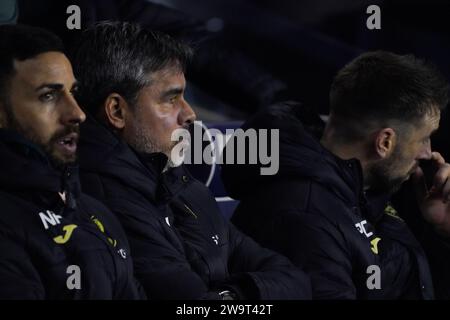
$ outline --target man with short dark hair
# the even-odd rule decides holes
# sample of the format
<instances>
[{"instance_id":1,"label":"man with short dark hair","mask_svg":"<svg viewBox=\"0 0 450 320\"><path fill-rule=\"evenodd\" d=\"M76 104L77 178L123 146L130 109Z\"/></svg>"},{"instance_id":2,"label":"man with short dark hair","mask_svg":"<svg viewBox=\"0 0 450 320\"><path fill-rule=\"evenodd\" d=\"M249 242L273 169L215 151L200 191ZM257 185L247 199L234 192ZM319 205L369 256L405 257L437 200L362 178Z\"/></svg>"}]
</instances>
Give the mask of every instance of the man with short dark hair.
<instances>
[{"instance_id":1,"label":"man with short dark hair","mask_svg":"<svg viewBox=\"0 0 450 320\"><path fill-rule=\"evenodd\" d=\"M20 25L12 26L0 26L0 162L1 166L0 179L0 299L137 299L145 296L133 276L133 267L126 237L118 221L104 205L80 192L77 168L75 163L80 124L85 120L85 114L79 107L73 96L77 86L70 63L64 54L61 41L54 35L44 30Z\"/></svg>"},{"instance_id":2,"label":"man with short dark hair","mask_svg":"<svg viewBox=\"0 0 450 320\"><path fill-rule=\"evenodd\" d=\"M450 191L450 167L438 153L431 151L430 135L438 129L441 110L448 104L448 84L436 70L413 56L402 56L382 51L363 54L344 67L335 77L330 94L330 115L320 143L305 131L299 108L290 104L274 106L256 116L246 124L244 128L280 128L280 170L275 177L259 176L246 166L228 165L223 169L224 181L230 196L242 200L232 220L235 224L262 244L285 254L298 265L304 265L312 279L313 297L321 299L374 299L431 298L435 295L425 252L402 218L408 214L397 211L388 198L411 176L417 192L408 194L410 202L417 200L424 218L436 232L450 236L450 209L446 206ZM429 161L435 169L431 181L425 189L424 161Z\"/></svg>"},{"instance_id":3,"label":"man with short dark hair","mask_svg":"<svg viewBox=\"0 0 450 320\"><path fill-rule=\"evenodd\" d=\"M222 217L215 201L207 188L189 174L184 166L168 160L176 143L170 139L175 129L187 128L195 119L195 113L184 99L185 85L184 66L192 52L189 48L161 33L148 31L130 23L104 22L84 32L74 57L75 73L82 84L79 96L81 103L97 118L88 120L82 129L83 135L80 160L82 171L82 184L85 191L107 204L122 222L130 242L137 277L151 297L158 299L297 299L310 297L309 281L302 271L291 264L285 257L263 248L237 230Z\"/></svg>"}]
</instances>

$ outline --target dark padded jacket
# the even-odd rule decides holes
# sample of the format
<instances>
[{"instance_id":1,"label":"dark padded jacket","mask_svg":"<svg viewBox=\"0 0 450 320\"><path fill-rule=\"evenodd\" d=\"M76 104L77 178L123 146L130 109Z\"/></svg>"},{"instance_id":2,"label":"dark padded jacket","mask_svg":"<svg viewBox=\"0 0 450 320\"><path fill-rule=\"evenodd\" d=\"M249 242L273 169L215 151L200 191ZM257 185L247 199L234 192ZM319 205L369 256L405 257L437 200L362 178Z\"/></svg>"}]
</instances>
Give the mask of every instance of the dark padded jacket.
<instances>
[{"instance_id":1,"label":"dark padded jacket","mask_svg":"<svg viewBox=\"0 0 450 320\"><path fill-rule=\"evenodd\" d=\"M301 107L289 104L279 104L257 114L243 126L245 128L280 129L279 153L280 157L279 172L274 176L260 176L259 165L225 165L222 172L224 183L231 197L239 199L240 203L232 219L235 225L263 245L283 253L300 266L304 266L311 277L314 299L433 299L433 287L426 257L423 249L407 225L388 201L388 196L363 192L362 170L359 161L355 159L343 161L322 147L320 143L307 132L301 122Z\"/></svg>"},{"instance_id":2,"label":"dark padded jacket","mask_svg":"<svg viewBox=\"0 0 450 320\"><path fill-rule=\"evenodd\" d=\"M0 299L137 299L146 297L144 292L133 276L133 268L126 237L119 223L111 212L98 201L80 192L77 167L73 167L61 172L54 169L40 149L17 134L1 129L0 134L0 222ZM65 192L65 203L58 193Z\"/></svg>"},{"instance_id":3,"label":"dark padded jacket","mask_svg":"<svg viewBox=\"0 0 450 320\"><path fill-rule=\"evenodd\" d=\"M310 287L308 278L286 258L272 251L263 248L237 230L221 216L214 198L203 184L193 178L186 170L184 166L170 169L162 173L168 159L161 154L139 155L105 128L89 119L82 127L82 141L80 151L81 174L83 190L104 202L117 215L125 229L130 242L136 275L150 296L159 299L219 299L219 291L231 289L242 299L301 299L310 298Z\"/></svg>"}]
</instances>

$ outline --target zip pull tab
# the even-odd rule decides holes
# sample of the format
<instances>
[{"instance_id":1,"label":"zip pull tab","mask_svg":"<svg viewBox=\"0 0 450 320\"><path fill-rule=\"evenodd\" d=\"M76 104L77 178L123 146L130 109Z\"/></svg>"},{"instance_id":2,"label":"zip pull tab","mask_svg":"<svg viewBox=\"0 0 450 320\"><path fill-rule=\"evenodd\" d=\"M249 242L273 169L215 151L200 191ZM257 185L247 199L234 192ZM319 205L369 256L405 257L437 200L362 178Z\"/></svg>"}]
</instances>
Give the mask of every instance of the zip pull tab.
<instances>
[{"instance_id":1,"label":"zip pull tab","mask_svg":"<svg viewBox=\"0 0 450 320\"><path fill-rule=\"evenodd\" d=\"M192 215L196 220L198 217L186 204L183 204L185 209L186 209L188 213Z\"/></svg>"},{"instance_id":2,"label":"zip pull tab","mask_svg":"<svg viewBox=\"0 0 450 320\"><path fill-rule=\"evenodd\" d=\"M66 192L64 191L62 192L58 192L58 194L65 205L66 205Z\"/></svg>"},{"instance_id":3,"label":"zip pull tab","mask_svg":"<svg viewBox=\"0 0 450 320\"><path fill-rule=\"evenodd\" d=\"M190 216L193 216L196 220L198 217L194 212L192 209L190 209L188 205L184 203L180 202L176 200L174 200L171 202L171 206L172 205L184 213L186 213Z\"/></svg>"}]
</instances>

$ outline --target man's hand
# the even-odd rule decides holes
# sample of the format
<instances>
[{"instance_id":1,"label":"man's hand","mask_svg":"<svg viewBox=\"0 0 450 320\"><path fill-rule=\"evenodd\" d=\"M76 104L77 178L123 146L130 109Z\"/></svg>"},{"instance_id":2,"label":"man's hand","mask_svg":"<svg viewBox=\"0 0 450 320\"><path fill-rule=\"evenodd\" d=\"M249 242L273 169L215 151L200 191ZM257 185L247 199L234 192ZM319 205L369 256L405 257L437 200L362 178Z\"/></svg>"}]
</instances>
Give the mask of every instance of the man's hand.
<instances>
[{"instance_id":1,"label":"man's hand","mask_svg":"<svg viewBox=\"0 0 450 320\"><path fill-rule=\"evenodd\" d=\"M450 238L450 164L446 163L443 157L437 152L433 152L431 161L433 161L437 169L433 179L433 185L428 190L426 185L424 173L420 167L418 167L412 176L412 180L414 187L418 203L423 216L426 221L433 225L437 232Z\"/></svg>"}]
</instances>

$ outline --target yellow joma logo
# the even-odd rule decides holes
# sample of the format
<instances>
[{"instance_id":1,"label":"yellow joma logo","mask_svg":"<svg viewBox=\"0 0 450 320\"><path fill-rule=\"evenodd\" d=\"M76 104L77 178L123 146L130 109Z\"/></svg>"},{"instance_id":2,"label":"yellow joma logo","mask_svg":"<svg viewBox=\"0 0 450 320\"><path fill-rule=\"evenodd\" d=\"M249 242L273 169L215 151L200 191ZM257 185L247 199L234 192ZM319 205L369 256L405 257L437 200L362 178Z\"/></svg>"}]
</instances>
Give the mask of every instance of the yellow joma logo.
<instances>
[{"instance_id":1,"label":"yellow joma logo","mask_svg":"<svg viewBox=\"0 0 450 320\"><path fill-rule=\"evenodd\" d=\"M65 244L70 238L75 228L77 228L77 225L73 224L71 224L63 227L63 229L65 232L64 236L60 235L55 237L52 239L58 244Z\"/></svg>"},{"instance_id":2,"label":"yellow joma logo","mask_svg":"<svg viewBox=\"0 0 450 320\"><path fill-rule=\"evenodd\" d=\"M102 233L105 233L105 229L103 225L99 219L95 218L95 216L91 216L91 219L96 225ZM116 248L117 242L116 240L109 237L107 237L107 239L112 246Z\"/></svg>"},{"instance_id":3,"label":"yellow joma logo","mask_svg":"<svg viewBox=\"0 0 450 320\"><path fill-rule=\"evenodd\" d=\"M381 239L378 237L374 238L374 239L370 241L371 245L371 249L374 254L378 254L378 243Z\"/></svg>"}]
</instances>

